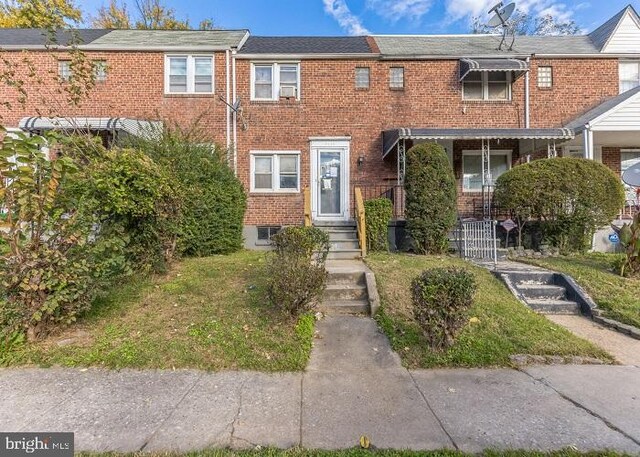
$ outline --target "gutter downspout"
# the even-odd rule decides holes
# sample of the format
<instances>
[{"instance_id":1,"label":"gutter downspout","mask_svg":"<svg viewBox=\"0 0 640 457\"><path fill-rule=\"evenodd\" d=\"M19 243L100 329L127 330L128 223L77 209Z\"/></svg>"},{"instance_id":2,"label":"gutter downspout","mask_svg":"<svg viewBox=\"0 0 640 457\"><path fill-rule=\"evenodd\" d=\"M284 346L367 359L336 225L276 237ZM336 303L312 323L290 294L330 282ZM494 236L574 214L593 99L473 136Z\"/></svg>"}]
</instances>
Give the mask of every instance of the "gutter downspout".
<instances>
[{"instance_id":1,"label":"gutter downspout","mask_svg":"<svg viewBox=\"0 0 640 457\"><path fill-rule=\"evenodd\" d=\"M227 159L229 163L231 160L230 154L231 134L231 129L230 122L231 110L228 101L230 97L230 50L225 50L226 70L226 121L226 137Z\"/></svg>"},{"instance_id":2,"label":"gutter downspout","mask_svg":"<svg viewBox=\"0 0 640 457\"><path fill-rule=\"evenodd\" d=\"M527 65L527 69L525 75L525 128L530 129L530 70L529 66L530 62L530 57L527 57L526 60Z\"/></svg>"},{"instance_id":3,"label":"gutter downspout","mask_svg":"<svg viewBox=\"0 0 640 457\"><path fill-rule=\"evenodd\" d=\"M233 167L234 173L237 177L238 160L237 153L237 115L238 117L237 109L234 109L232 114L233 134L232 149L233 147ZM234 107L236 107L237 99L237 88L236 65L236 61L237 49L233 47L232 52L232 103Z\"/></svg>"}]
</instances>

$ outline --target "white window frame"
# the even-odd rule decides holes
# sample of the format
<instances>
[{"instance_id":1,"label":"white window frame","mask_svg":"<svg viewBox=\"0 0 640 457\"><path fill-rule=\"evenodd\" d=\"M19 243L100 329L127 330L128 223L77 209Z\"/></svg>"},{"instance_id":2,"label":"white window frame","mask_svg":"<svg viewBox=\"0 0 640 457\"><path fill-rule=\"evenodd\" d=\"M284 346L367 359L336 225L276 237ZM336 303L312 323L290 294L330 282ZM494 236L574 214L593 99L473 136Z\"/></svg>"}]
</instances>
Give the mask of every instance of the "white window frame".
<instances>
[{"instance_id":1,"label":"white window frame","mask_svg":"<svg viewBox=\"0 0 640 457\"><path fill-rule=\"evenodd\" d=\"M297 69L297 77L296 84L297 86L295 99L299 101L301 97L301 68L299 61L254 61L256 62L251 62L250 87L251 94L250 95L252 101L278 101L280 98L280 66L295 66ZM256 67L266 67L271 65L272 71L272 92L271 97L265 98L257 98L255 92L255 71Z\"/></svg>"},{"instance_id":2,"label":"white window frame","mask_svg":"<svg viewBox=\"0 0 640 457\"><path fill-rule=\"evenodd\" d=\"M300 151L288 151L284 150L278 151L251 151L250 152L250 193L299 193L301 188ZM262 188L256 189L255 184L255 161L256 157L272 157L272 187L269 189L264 189ZM280 189L280 158L283 157L296 157L297 179L297 187Z\"/></svg>"},{"instance_id":3,"label":"white window frame","mask_svg":"<svg viewBox=\"0 0 640 457\"><path fill-rule=\"evenodd\" d=\"M462 191L464 193L482 193L482 188L477 189L473 188L474 189L465 188L465 182L464 178L465 172L465 165L464 156L478 156L482 157L482 150L463 150L462 153L461 169ZM513 150L502 149L498 150L490 150L491 157L496 156L507 156L507 171L512 168L512 162ZM493 177L494 183L497 177Z\"/></svg>"},{"instance_id":4,"label":"white window frame","mask_svg":"<svg viewBox=\"0 0 640 457\"><path fill-rule=\"evenodd\" d=\"M489 98L489 72L485 71L479 73L481 74L482 98L466 98L465 93L465 80L462 81L462 97L463 101L478 101L501 102L505 102L512 101L512 93L513 77L513 73L509 71L505 71L507 78L506 77L507 91L507 97L503 99L493 98Z\"/></svg>"},{"instance_id":5,"label":"white window frame","mask_svg":"<svg viewBox=\"0 0 640 457\"><path fill-rule=\"evenodd\" d=\"M551 89L553 86L553 67L549 65L542 65L538 67L537 74L537 84L538 88L545 89ZM549 75L541 75L541 70L549 71Z\"/></svg>"},{"instance_id":6,"label":"white window frame","mask_svg":"<svg viewBox=\"0 0 640 457\"><path fill-rule=\"evenodd\" d=\"M215 62L214 55L210 54L165 54L164 73L165 86L164 91L165 95L182 95L186 94L193 95L210 95L215 93ZM187 58L187 88L186 92L172 92L170 89L170 58ZM195 92L195 60L199 58L207 58L211 60L211 92Z\"/></svg>"},{"instance_id":7,"label":"white window frame","mask_svg":"<svg viewBox=\"0 0 640 457\"><path fill-rule=\"evenodd\" d=\"M631 82L635 84L634 88L635 87L640 86L640 60L619 60L618 70L619 72L619 92L621 93L626 92L622 88L622 82ZM638 68L638 79L631 80L627 79L623 80L622 77L621 66L624 64L635 64ZM629 90L631 89L626 89Z\"/></svg>"}]
</instances>

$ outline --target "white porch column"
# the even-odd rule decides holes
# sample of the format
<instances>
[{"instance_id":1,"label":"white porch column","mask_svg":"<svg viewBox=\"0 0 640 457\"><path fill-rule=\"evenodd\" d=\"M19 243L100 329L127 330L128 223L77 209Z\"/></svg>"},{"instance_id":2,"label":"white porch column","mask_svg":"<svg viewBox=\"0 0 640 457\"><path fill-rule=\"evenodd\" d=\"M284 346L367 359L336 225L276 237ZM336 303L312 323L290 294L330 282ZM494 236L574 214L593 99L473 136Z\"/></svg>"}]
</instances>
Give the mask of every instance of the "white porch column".
<instances>
[{"instance_id":1,"label":"white porch column","mask_svg":"<svg viewBox=\"0 0 640 457\"><path fill-rule=\"evenodd\" d=\"M593 131L588 127L583 131L584 143L584 158L591 160L595 160L594 148L593 135Z\"/></svg>"}]
</instances>

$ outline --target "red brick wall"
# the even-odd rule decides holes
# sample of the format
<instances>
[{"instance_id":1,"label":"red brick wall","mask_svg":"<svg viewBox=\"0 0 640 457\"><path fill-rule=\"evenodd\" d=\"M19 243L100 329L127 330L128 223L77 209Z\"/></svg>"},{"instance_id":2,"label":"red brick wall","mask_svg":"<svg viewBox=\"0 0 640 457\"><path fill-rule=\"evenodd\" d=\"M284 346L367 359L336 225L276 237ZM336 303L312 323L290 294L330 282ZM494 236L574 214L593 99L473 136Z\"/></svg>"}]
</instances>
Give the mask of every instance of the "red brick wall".
<instances>
[{"instance_id":1,"label":"red brick wall","mask_svg":"<svg viewBox=\"0 0 640 457\"><path fill-rule=\"evenodd\" d=\"M25 57L34 62L38 71L38 77L42 79L42 84L35 84L31 78L25 78L27 89L29 93L25 107L17 103L18 91L0 83L0 100L12 100L11 110L0 104L0 122L7 127L16 127L21 118L31 116L48 116L127 117L139 119L161 119L175 122L184 127L189 127L199 119L199 123L212 139L224 144L226 127L225 120L226 107L218 98L218 94L226 94L225 59L224 53L216 53L214 64L216 95L164 95L164 52L115 52L87 53L88 59L105 60L108 67L107 81L99 83L79 107L67 105L64 95L58 93L59 85L56 81L58 70L58 59L64 59L67 54L60 52L1 52L3 57L15 62L19 62ZM17 63L18 72L24 76L28 66ZM0 69L5 67L0 63Z\"/></svg>"}]
</instances>

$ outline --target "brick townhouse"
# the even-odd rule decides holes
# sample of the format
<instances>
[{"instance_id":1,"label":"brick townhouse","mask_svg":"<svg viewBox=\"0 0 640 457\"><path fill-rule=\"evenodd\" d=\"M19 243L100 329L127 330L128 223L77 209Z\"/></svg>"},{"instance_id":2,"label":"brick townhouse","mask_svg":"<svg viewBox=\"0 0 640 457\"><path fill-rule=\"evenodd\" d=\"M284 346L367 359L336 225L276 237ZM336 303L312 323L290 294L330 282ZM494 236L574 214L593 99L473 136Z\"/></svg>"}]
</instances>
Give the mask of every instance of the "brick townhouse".
<instances>
[{"instance_id":1,"label":"brick townhouse","mask_svg":"<svg viewBox=\"0 0 640 457\"><path fill-rule=\"evenodd\" d=\"M458 183L460 216L481 218L490 214L491 183L506 169L535 158L560 155L599 160L619 173L640 160L640 17L630 5L588 35L561 37L517 37L512 49L499 49L500 37L487 35L324 37L253 37L246 31L182 31L80 30L81 49L102 65L96 88L79 107L68 108L48 83L36 91L45 97L30 97L26 105L0 106L0 115L4 126L36 132L52 128L80 127L101 134L107 140L125 134L142 134L147 121L175 122L185 127L198 123L213 141L229 147L229 161L249 193L244 240L248 249L267 245L269 236L283 225L303 224L306 206L309 218L316 224L350 224L354 216L354 189L359 187L365 198L384 196L393 200L396 222L402 224L404 156L409 147L422 141L439 142L447 151ZM4 58L18 62L26 51L38 58L38 70L47 81L69 75L68 36L60 32L57 47L46 46L42 34L36 30L0 29L0 47ZM0 91L2 100L16 100L16 90L2 85ZM636 197L629 188L629 201Z\"/></svg>"}]
</instances>

